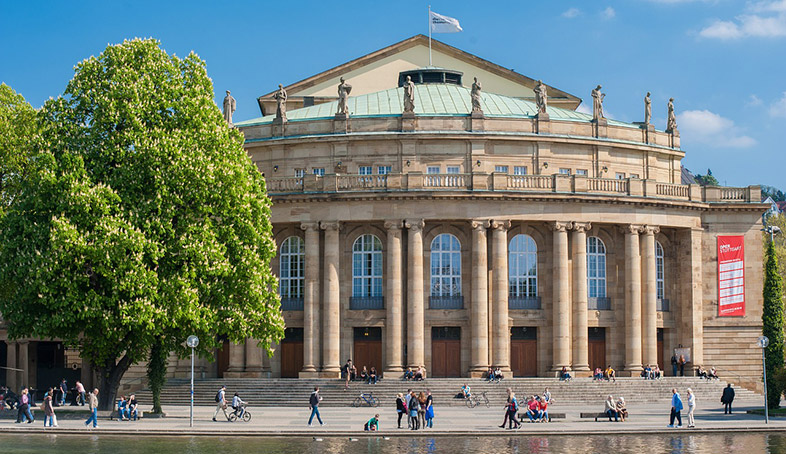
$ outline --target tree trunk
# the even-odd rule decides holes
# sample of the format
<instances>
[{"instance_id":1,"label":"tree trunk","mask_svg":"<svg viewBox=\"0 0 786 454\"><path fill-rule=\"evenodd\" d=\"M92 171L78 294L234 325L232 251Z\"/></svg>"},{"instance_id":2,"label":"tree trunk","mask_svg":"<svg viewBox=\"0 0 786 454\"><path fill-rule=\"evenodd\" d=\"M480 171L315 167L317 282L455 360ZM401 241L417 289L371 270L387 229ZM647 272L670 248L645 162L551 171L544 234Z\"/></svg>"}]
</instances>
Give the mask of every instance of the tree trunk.
<instances>
[{"instance_id":1,"label":"tree trunk","mask_svg":"<svg viewBox=\"0 0 786 454\"><path fill-rule=\"evenodd\" d=\"M118 387L123 376L132 363L126 354L116 363L113 361L108 361L104 367L97 368L99 381L98 385L99 391L99 401L98 410L112 410L116 399Z\"/></svg>"},{"instance_id":2,"label":"tree trunk","mask_svg":"<svg viewBox=\"0 0 786 454\"><path fill-rule=\"evenodd\" d=\"M153 395L152 412L158 414L162 413L160 398L161 391L166 382L166 377L168 362L168 352L159 338L152 346L147 371L148 383Z\"/></svg>"}]
</instances>

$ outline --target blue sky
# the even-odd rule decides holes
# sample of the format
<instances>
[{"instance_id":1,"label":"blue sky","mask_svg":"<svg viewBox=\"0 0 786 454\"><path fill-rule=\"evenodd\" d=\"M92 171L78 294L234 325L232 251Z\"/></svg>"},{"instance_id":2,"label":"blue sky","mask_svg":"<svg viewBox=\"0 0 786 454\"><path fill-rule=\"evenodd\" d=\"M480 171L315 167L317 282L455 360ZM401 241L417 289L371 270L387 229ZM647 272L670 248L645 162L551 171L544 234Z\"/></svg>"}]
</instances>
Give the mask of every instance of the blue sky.
<instances>
[{"instance_id":1,"label":"blue sky","mask_svg":"<svg viewBox=\"0 0 786 454\"><path fill-rule=\"evenodd\" d=\"M652 91L654 122L659 129L665 127L666 101L673 95L686 158L682 163L695 172L704 173L709 166L720 181L729 185L767 184L786 189L782 170L786 164L786 0L729 0L515 1L474 2L431 0L432 10L460 19L464 33L434 35L437 39L590 101L589 92L598 83L604 84L606 116L625 121L642 121L645 91ZM63 92L77 62L129 37L156 37L166 51L182 56L193 50L206 61L219 104L227 88L238 101L236 121L260 116L254 98L273 90L278 83L289 84L418 33L426 33L428 2L308 1L267 2L163 1L127 1L35 2L0 0L0 79L22 94L35 107Z\"/></svg>"}]
</instances>

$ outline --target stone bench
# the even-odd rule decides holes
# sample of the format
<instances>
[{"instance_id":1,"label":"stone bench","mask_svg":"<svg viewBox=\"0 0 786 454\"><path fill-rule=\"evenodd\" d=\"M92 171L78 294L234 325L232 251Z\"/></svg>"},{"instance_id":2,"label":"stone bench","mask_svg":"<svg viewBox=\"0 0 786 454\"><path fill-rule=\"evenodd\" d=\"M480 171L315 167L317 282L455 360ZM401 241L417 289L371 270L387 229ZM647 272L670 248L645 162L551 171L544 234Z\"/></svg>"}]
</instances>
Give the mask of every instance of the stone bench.
<instances>
[{"instance_id":1,"label":"stone bench","mask_svg":"<svg viewBox=\"0 0 786 454\"><path fill-rule=\"evenodd\" d=\"M580 414L580 418L584 419L593 418L597 422L599 418L608 418L608 415L604 412L581 412ZM625 419L628 419L630 415L627 415L629 416Z\"/></svg>"},{"instance_id":2,"label":"stone bench","mask_svg":"<svg viewBox=\"0 0 786 454\"><path fill-rule=\"evenodd\" d=\"M566 414L561 412L554 412L548 411L549 416L548 420L552 423L552 419L566 419ZM524 422L529 421L529 417L527 415L526 411L518 413L518 418L520 422Z\"/></svg>"}]
</instances>

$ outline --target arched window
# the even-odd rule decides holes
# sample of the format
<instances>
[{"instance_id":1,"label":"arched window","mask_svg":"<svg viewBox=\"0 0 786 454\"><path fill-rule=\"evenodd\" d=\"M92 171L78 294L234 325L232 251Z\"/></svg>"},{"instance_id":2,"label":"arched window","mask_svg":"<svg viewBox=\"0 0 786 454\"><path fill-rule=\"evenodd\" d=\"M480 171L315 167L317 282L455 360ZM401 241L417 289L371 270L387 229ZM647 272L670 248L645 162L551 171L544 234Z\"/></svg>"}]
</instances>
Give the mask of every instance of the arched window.
<instances>
[{"instance_id":1,"label":"arched window","mask_svg":"<svg viewBox=\"0 0 786 454\"><path fill-rule=\"evenodd\" d=\"M537 296L537 247L535 241L529 235L519 234L514 237L510 243L509 248L509 295L513 298L532 298Z\"/></svg>"},{"instance_id":2,"label":"arched window","mask_svg":"<svg viewBox=\"0 0 786 454\"><path fill-rule=\"evenodd\" d=\"M593 298L606 298L606 249L604 244L600 238L596 237L587 237L587 269L588 291L588 297Z\"/></svg>"},{"instance_id":3,"label":"arched window","mask_svg":"<svg viewBox=\"0 0 786 454\"><path fill-rule=\"evenodd\" d=\"M461 250L459 241L454 235L445 233L437 236L431 243L431 296L461 296Z\"/></svg>"},{"instance_id":4,"label":"arched window","mask_svg":"<svg viewBox=\"0 0 786 454\"><path fill-rule=\"evenodd\" d=\"M382 244L377 236L369 234L364 234L357 238L353 245L353 292L352 296L356 298L379 297L383 297L382 280Z\"/></svg>"},{"instance_id":5,"label":"arched window","mask_svg":"<svg viewBox=\"0 0 786 454\"><path fill-rule=\"evenodd\" d=\"M665 298L664 275L664 251L662 245L657 240L655 244L656 254L656 291L658 300L662 300Z\"/></svg>"},{"instance_id":6,"label":"arched window","mask_svg":"<svg viewBox=\"0 0 786 454\"><path fill-rule=\"evenodd\" d=\"M279 254L280 261L279 288L280 295L282 299L302 299L304 291L304 267L305 261L304 240L296 236L290 236L282 243Z\"/></svg>"}]
</instances>

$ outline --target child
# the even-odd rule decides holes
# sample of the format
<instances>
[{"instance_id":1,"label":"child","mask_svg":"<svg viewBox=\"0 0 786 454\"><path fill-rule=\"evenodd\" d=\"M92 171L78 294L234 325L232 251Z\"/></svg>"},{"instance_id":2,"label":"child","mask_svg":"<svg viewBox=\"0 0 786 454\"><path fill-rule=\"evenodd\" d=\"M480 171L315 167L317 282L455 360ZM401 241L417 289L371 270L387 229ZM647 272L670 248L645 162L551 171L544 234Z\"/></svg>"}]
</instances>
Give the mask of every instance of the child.
<instances>
[{"instance_id":1,"label":"child","mask_svg":"<svg viewBox=\"0 0 786 454\"><path fill-rule=\"evenodd\" d=\"M236 392L233 397L232 403L232 407L237 415L238 418L242 418L242 417L245 412L245 408L243 404L247 403L242 400L237 392Z\"/></svg>"},{"instance_id":2,"label":"child","mask_svg":"<svg viewBox=\"0 0 786 454\"><path fill-rule=\"evenodd\" d=\"M378 431L379 429L379 414L375 414L375 416L366 422L364 426L364 431Z\"/></svg>"}]
</instances>

